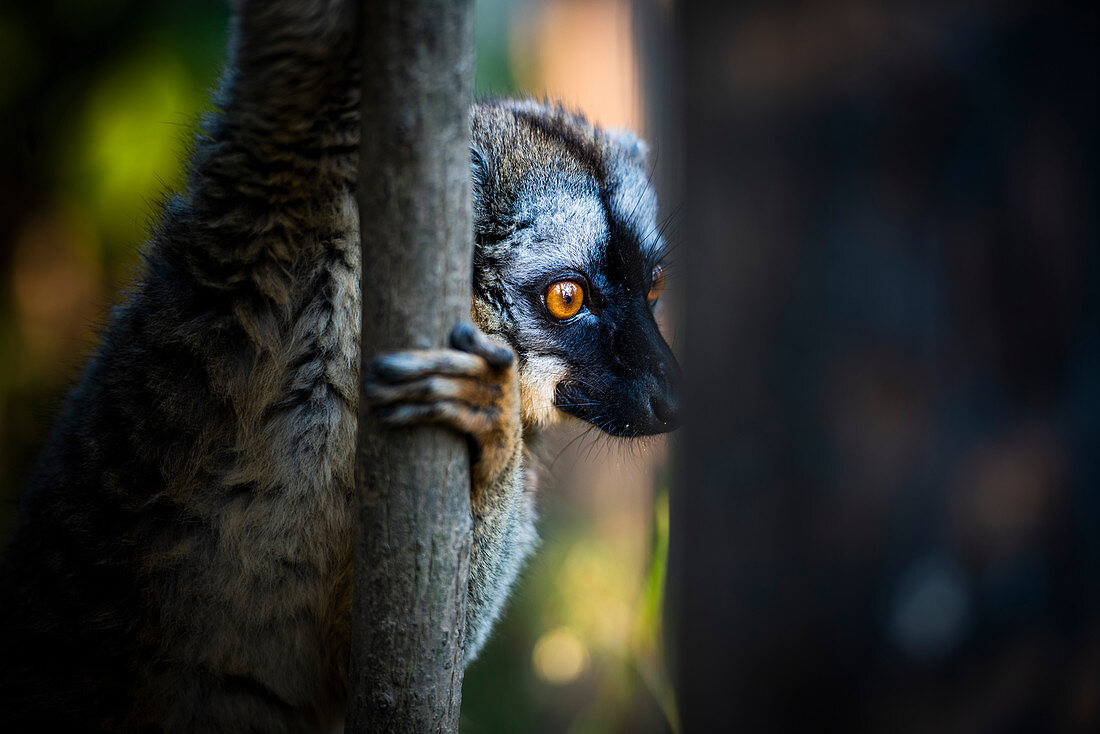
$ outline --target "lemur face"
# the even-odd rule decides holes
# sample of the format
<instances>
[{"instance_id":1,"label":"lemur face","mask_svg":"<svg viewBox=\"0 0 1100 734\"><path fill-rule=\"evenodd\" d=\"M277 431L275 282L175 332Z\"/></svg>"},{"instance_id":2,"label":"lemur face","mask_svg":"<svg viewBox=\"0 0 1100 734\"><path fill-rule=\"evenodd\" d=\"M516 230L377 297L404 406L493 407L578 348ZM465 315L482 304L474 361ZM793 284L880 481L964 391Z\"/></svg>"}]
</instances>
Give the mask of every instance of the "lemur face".
<instances>
[{"instance_id":1,"label":"lemur face","mask_svg":"<svg viewBox=\"0 0 1100 734\"><path fill-rule=\"evenodd\" d=\"M475 111L475 179L478 239L475 287L482 309L499 314L499 323L488 327L508 340L519 355L524 419L529 423L548 422L563 414L578 417L613 435L638 436L665 432L679 426L678 366L653 317L665 279L661 265L664 245L657 228L655 195L649 185L642 144L629 135L609 135L562 111L526 105L507 109L515 121L509 135L499 135L501 120L493 120L495 136L478 137L478 117Z\"/></svg>"}]
</instances>

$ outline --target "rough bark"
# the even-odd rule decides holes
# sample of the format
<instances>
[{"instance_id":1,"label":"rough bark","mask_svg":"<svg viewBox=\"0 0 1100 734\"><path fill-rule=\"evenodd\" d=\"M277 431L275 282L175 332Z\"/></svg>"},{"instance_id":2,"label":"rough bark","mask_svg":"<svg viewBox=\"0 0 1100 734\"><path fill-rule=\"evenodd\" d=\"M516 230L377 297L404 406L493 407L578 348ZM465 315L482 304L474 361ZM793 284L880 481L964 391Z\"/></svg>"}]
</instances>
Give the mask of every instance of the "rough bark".
<instances>
[{"instance_id":1,"label":"rough bark","mask_svg":"<svg viewBox=\"0 0 1100 734\"><path fill-rule=\"evenodd\" d=\"M364 370L378 352L444 346L449 329L470 311L472 240L468 139L473 67L472 1L460 0L373 0L363 3L363 84L359 203L362 238L362 365ZM361 399L356 478L359 500L359 525L356 543L354 615L347 728L348 732L457 732L463 670L463 628L471 527L467 445L459 435L440 428L382 429L367 412Z\"/></svg>"}]
</instances>

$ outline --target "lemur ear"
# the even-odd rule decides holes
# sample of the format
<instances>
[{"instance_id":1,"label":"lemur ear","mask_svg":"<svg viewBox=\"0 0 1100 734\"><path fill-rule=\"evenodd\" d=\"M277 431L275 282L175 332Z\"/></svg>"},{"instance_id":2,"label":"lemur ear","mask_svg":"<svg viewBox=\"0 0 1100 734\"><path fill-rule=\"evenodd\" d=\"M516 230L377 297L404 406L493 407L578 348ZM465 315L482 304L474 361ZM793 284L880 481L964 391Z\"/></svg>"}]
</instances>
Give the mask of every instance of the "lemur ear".
<instances>
[{"instance_id":1,"label":"lemur ear","mask_svg":"<svg viewBox=\"0 0 1100 734\"><path fill-rule=\"evenodd\" d=\"M647 166L649 162L649 146L633 133L627 130L613 130L606 130L606 135L613 145L617 146L624 155L632 162L643 167Z\"/></svg>"},{"instance_id":2,"label":"lemur ear","mask_svg":"<svg viewBox=\"0 0 1100 734\"><path fill-rule=\"evenodd\" d=\"M478 148L470 146L471 162L471 171L475 194L479 192L484 192L489 186L492 179L489 162L484 153Z\"/></svg>"}]
</instances>

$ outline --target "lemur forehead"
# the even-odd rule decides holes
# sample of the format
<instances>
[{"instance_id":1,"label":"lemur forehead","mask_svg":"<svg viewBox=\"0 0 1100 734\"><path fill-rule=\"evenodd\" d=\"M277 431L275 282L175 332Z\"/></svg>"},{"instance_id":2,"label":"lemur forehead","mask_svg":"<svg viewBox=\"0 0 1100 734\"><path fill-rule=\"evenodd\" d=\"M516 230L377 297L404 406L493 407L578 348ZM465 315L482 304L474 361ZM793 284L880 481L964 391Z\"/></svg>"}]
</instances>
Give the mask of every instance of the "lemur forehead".
<instances>
[{"instance_id":1,"label":"lemur forehead","mask_svg":"<svg viewBox=\"0 0 1100 734\"><path fill-rule=\"evenodd\" d=\"M514 219L524 227L520 239L526 251L539 254L544 264L546 255L552 255L559 266L570 266L583 270L591 264L605 262L611 247L629 260L654 265L660 260L662 243L658 235L656 197L643 171L625 168L615 171L609 184L601 187L590 177L578 172L541 171L528 177L515 200Z\"/></svg>"},{"instance_id":2,"label":"lemur forehead","mask_svg":"<svg viewBox=\"0 0 1100 734\"><path fill-rule=\"evenodd\" d=\"M558 267L571 267L584 271L593 263L602 261L609 238L608 220L603 201L595 189L580 182L559 181L556 186L546 186L544 180L541 184L525 187L525 193L517 198L515 214L517 222L522 222L525 226L517 235L523 246L523 251L534 255L531 264L534 268L541 267L551 255Z\"/></svg>"},{"instance_id":3,"label":"lemur forehead","mask_svg":"<svg viewBox=\"0 0 1100 734\"><path fill-rule=\"evenodd\" d=\"M535 229L522 238L527 246L545 242L549 247L568 248L563 254L571 260L588 262L604 259L606 246L611 243L630 259L640 256L643 262L655 263L661 258L656 222L657 205L645 159L645 146L630 133L603 131L579 115L554 106L527 101L504 100L475 107L473 133L475 145L487 151L493 160L493 175L500 188L514 192L513 222Z\"/></svg>"}]
</instances>

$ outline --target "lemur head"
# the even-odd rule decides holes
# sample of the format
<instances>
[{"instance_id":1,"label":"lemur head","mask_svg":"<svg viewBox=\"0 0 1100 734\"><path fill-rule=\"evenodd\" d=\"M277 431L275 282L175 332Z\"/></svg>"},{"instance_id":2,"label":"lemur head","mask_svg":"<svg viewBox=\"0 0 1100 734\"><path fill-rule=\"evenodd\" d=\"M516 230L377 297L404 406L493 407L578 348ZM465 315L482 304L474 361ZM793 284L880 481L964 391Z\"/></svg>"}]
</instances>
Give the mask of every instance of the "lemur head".
<instances>
[{"instance_id":1,"label":"lemur head","mask_svg":"<svg viewBox=\"0 0 1100 734\"><path fill-rule=\"evenodd\" d=\"M666 432L679 425L678 364L658 329L653 310L665 282L661 265L664 244L657 230L655 195L650 185L645 146L629 133L609 133L562 109L529 102L493 102L474 108L472 131L475 225L474 316L483 330L506 339L520 356L520 381L524 424L547 423L564 414L578 417L613 435L636 436Z\"/></svg>"}]
</instances>

